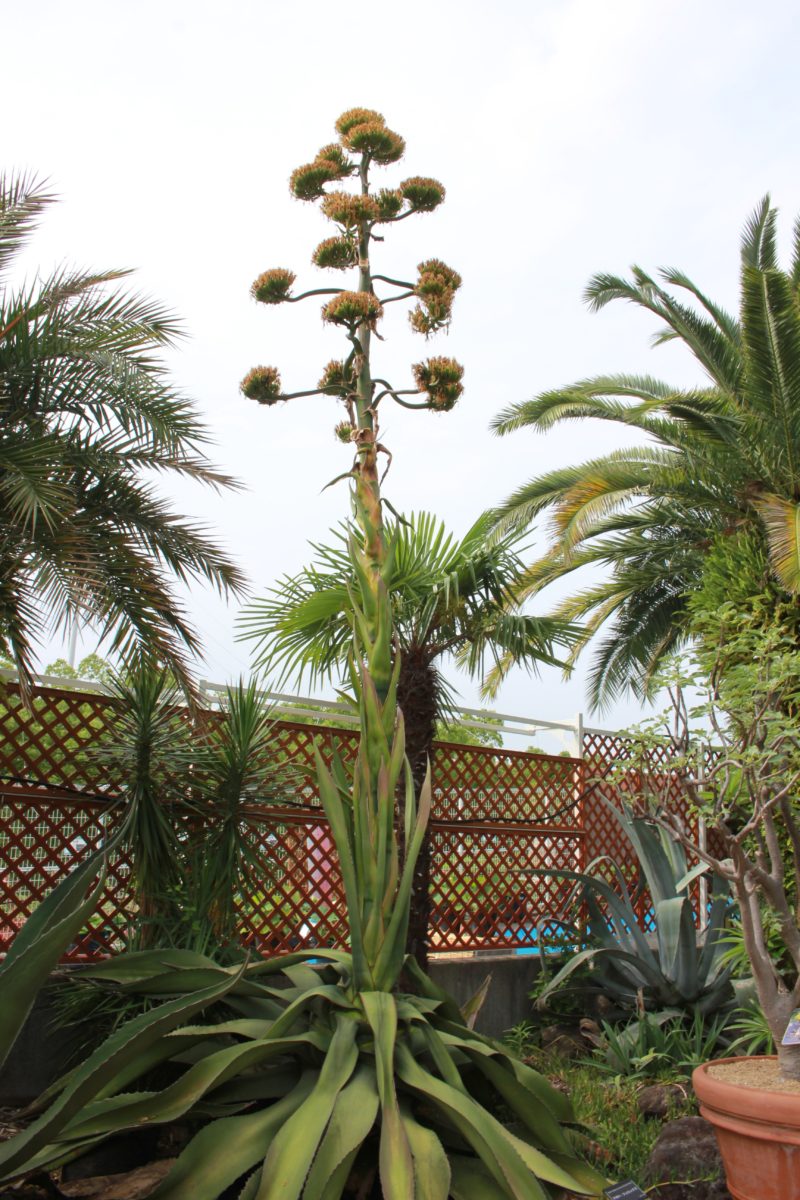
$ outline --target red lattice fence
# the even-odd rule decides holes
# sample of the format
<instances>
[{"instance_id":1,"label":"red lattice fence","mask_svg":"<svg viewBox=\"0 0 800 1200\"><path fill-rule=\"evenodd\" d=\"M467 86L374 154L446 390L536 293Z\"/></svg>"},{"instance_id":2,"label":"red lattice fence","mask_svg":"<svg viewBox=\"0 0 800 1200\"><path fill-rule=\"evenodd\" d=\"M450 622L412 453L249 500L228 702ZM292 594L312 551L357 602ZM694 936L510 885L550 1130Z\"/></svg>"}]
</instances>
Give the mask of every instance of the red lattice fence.
<instances>
[{"instance_id":1,"label":"red lattice fence","mask_svg":"<svg viewBox=\"0 0 800 1200\"><path fill-rule=\"evenodd\" d=\"M583 733L584 765L587 788L583 814L585 860L587 864L602 855L612 859L633 890L640 883L638 861L630 843L608 807L607 801L619 808L621 800L627 802L636 811L642 810L645 795L658 798L660 806L679 818L695 840L699 834L697 820L690 813L687 792L673 766L673 751L668 743L649 745L645 760L625 767L633 745L631 738L607 731L587 730ZM636 906L638 918L646 926L652 925L652 905L646 890L641 888ZM694 906L701 905L703 885L699 882L694 889ZM714 839L709 837L709 848L715 850ZM613 879L613 871L609 868L609 877Z\"/></svg>"},{"instance_id":2,"label":"red lattice fence","mask_svg":"<svg viewBox=\"0 0 800 1200\"><path fill-rule=\"evenodd\" d=\"M480 747L437 743L433 761L431 949L440 950L536 948L539 923L547 924L560 911L569 886L537 873L542 868L580 869L585 859L581 796L584 776L581 760ZM114 720L113 702L104 695L38 688L30 710L24 707L15 688L8 686L0 697L0 951L50 887L115 827L121 808L115 801L121 780L85 752L102 740ZM318 739L327 758L334 746L345 761L354 759L358 738L356 731L279 722L275 729L278 750L302 773L292 807L253 806L246 814L248 839L261 867L262 888L239 900L241 939L261 954L344 943L346 935L343 894L336 855L319 803L313 768L313 744ZM67 960L86 960L123 949L136 914L131 898L131 865L121 854L112 861L97 911L67 954Z\"/></svg>"}]
</instances>

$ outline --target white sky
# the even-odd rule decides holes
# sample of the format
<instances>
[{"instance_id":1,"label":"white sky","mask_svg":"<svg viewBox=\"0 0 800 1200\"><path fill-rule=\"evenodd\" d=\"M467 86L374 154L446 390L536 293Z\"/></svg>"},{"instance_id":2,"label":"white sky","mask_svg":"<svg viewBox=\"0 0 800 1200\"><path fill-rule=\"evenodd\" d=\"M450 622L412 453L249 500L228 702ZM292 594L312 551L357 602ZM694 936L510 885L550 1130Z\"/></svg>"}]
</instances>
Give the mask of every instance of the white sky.
<instances>
[{"instance_id":1,"label":"white sky","mask_svg":"<svg viewBox=\"0 0 800 1200\"><path fill-rule=\"evenodd\" d=\"M334 443L335 402L312 399L265 411L237 394L239 379L257 362L278 365L286 387L313 386L325 361L339 354L339 336L322 328L316 301L276 310L254 305L247 293L252 279L268 266L290 266L309 287L340 280L308 266L311 249L332 230L316 210L289 197L288 174L332 138L335 116L354 104L377 108L409 144L405 161L385 172L386 183L414 174L434 175L448 187L444 207L392 229L376 269L407 275L422 258L440 256L464 276L451 332L426 344L409 332L399 305L388 310L378 365L401 387L409 380L408 364L431 353L450 353L464 362L466 391L458 408L447 416L387 410L382 431L395 456L387 493L398 509L433 509L460 535L479 513L533 473L613 446L608 432L578 425L541 438L525 432L501 440L488 435L487 424L498 409L543 389L607 370L645 371L687 383L698 376L676 350L650 351L648 319L622 305L592 317L581 303L583 286L594 271L680 265L717 299L735 309L738 240L743 221L767 189L783 210L783 245L800 202L797 75L799 7L789 0L503 0L408 0L402 5L255 2L38 0L4 6L2 167L31 168L48 177L64 201L52 210L29 259L45 268L63 259L87 268L137 266L136 286L181 313L189 339L171 361L178 386L195 398L215 438L214 459L249 487L244 495L217 497L175 487L176 504L211 524L259 590L307 561L306 539L320 540L348 511L344 487L319 493L323 483L349 465L349 450ZM233 641L236 611L198 589L189 601L208 650L199 672L218 681L248 668L248 648ZM506 683L498 708L560 719L585 706L582 670L567 683L551 670L536 681L519 672ZM601 720L611 726L634 718L633 706L621 703ZM477 702L476 685L459 678L464 704Z\"/></svg>"}]
</instances>

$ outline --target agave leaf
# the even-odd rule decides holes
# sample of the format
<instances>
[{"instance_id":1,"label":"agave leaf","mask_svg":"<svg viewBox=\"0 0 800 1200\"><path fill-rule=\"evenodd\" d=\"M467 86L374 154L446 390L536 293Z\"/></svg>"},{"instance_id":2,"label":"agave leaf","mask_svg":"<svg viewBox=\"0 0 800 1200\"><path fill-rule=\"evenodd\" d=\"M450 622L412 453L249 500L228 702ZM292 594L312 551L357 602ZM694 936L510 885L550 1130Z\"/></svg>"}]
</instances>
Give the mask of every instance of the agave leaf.
<instances>
[{"instance_id":1,"label":"agave leaf","mask_svg":"<svg viewBox=\"0 0 800 1200\"><path fill-rule=\"evenodd\" d=\"M711 901L705 933L705 939L698 966L698 971L702 979L706 979L712 984L716 984L723 975L726 985L730 979L731 969L722 959L727 947L720 937L725 928L730 905L730 896L717 890ZM722 881L714 881L719 885Z\"/></svg>"},{"instance_id":2,"label":"agave leaf","mask_svg":"<svg viewBox=\"0 0 800 1200\"><path fill-rule=\"evenodd\" d=\"M282 974L288 965L308 961L309 954L307 950L301 950L293 953L249 963L246 970L246 978L252 978L273 974ZM313 952L314 959L322 963L330 964L335 967L341 967L348 968L352 966L352 957L349 951L323 948L315 948Z\"/></svg>"},{"instance_id":3,"label":"agave leaf","mask_svg":"<svg viewBox=\"0 0 800 1200\"><path fill-rule=\"evenodd\" d=\"M396 1092L394 1062L397 1026L397 1012L394 998L389 992L360 992L360 998L368 1022L373 1033L377 1083L381 1109L379 1168L381 1183L385 1200L414 1200L414 1176L412 1156L407 1136L402 1124Z\"/></svg>"},{"instance_id":4,"label":"agave leaf","mask_svg":"<svg viewBox=\"0 0 800 1200\"><path fill-rule=\"evenodd\" d=\"M570 957L561 969L551 978L546 986L538 995L536 1001L536 1007L544 1007L547 1001L569 978L579 968L585 963L594 961L600 952L595 946L585 949Z\"/></svg>"},{"instance_id":5,"label":"agave leaf","mask_svg":"<svg viewBox=\"0 0 800 1200\"><path fill-rule=\"evenodd\" d=\"M271 1145L264 1162L262 1182L257 1195L259 1200L299 1200L307 1176L340 1092L352 1075L358 1059L356 1036L359 1025L353 1020L337 1014L336 1027L323 1063L316 1076L312 1090L295 1112L283 1124Z\"/></svg>"},{"instance_id":6,"label":"agave leaf","mask_svg":"<svg viewBox=\"0 0 800 1200\"><path fill-rule=\"evenodd\" d=\"M362 1062L336 1099L328 1126L310 1171L302 1200L328 1200L329 1195L334 1193L340 1176L345 1175L341 1182L343 1187L356 1153L374 1125L379 1105L379 1099L374 1069ZM331 1187L329 1182L335 1178L337 1182Z\"/></svg>"},{"instance_id":7,"label":"agave leaf","mask_svg":"<svg viewBox=\"0 0 800 1200\"><path fill-rule=\"evenodd\" d=\"M461 1091L466 1095L468 1094L466 1085L448 1049L445 1039L445 1035L431 1026L424 1023L421 1028L423 1042L433 1062L434 1067L444 1081L457 1090Z\"/></svg>"},{"instance_id":8,"label":"agave leaf","mask_svg":"<svg viewBox=\"0 0 800 1200\"><path fill-rule=\"evenodd\" d=\"M433 1131L417 1122L406 1104L401 1108L401 1118L413 1159L415 1197L423 1197L427 1200L449 1200L451 1173L447 1155L440 1139Z\"/></svg>"},{"instance_id":9,"label":"agave leaf","mask_svg":"<svg viewBox=\"0 0 800 1200\"><path fill-rule=\"evenodd\" d=\"M620 812L606 801L607 806L611 809L631 843L636 853L653 901L667 900L674 897L676 873L681 876L687 868L685 855L674 840L665 843L647 821ZM669 846L669 854L665 846Z\"/></svg>"},{"instance_id":10,"label":"agave leaf","mask_svg":"<svg viewBox=\"0 0 800 1200\"><path fill-rule=\"evenodd\" d=\"M261 1181L263 1169L259 1167L247 1179L238 1197L238 1200L256 1200L257 1194Z\"/></svg>"},{"instance_id":11,"label":"agave leaf","mask_svg":"<svg viewBox=\"0 0 800 1200\"><path fill-rule=\"evenodd\" d=\"M263 988L254 982L247 981L243 962L240 967L223 967L216 965L212 967L169 970L135 981L128 981L119 985L121 991L146 996L188 995L196 991L211 987L225 979L236 978L236 989L240 994L255 996L263 995Z\"/></svg>"},{"instance_id":12,"label":"agave leaf","mask_svg":"<svg viewBox=\"0 0 800 1200\"><path fill-rule=\"evenodd\" d=\"M438 1001L439 1005L439 1011L445 1018L461 1024L462 1018L461 1010L453 997L430 978L422 969L413 957L407 955L402 966L404 971L414 983L420 994L427 999Z\"/></svg>"},{"instance_id":13,"label":"agave leaf","mask_svg":"<svg viewBox=\"0 0 800 1200\"><path fill-rule=\"evenodd\" d=\"M538 1098L522 1085L516 1077L497 1058L482 1054L467 1048L466 1052L475 1066L490 1082L543 1148L549 1152L570 1153L571 1147L564 1131L547 1106L541 1103Z\"/></svg>"},{"instance_id":14,"label":"agave leaf","mask_svg":"<svg viewBox=\"0 0 800 1200\"><path fill-rule=\"evenodd\" d=\"M274 1104L253 1114L224 1118L204 1127L192 1140L179 1157L169 1174L152 1195L149 1200L216 1200L222 1192L264 1157L281 1127L296 1112L313 1087L314 1073L309 1070L288 1094Z\"/></svg>"},{"instance_id":15,"label":"agave leaf","mask_svg":"<svg viewBox=\"0 0 800 1200\"><path fill-rule=\"evenodd\" d=\"M61 956L95 909L104 882L104 869L98 884L85 899L87 885L99 871L96 856L91 857L52 890L31 915L15 938L0 969L0 986L2 990L2 1003L0 1007L0 1067L4 1063L33 1006L37 994L55 968Z\"/></svg>"},{"instance_id":16,"label":"agave leaf","mask_svg":"<svg viewBox=\"0 0 800 1200\"><path fill-rule=\"evenodd\" d=\"M225 976L222 981L187 998L181 997L132 1019L105 1041L72 1076L62 1092L46 1112L20 1133L0 1145L0 1180L9 1179L36 1152L56 1139L69 1120L78 1113L86 1102L96 1096L99 1089L173 1028L187 1018L223 997L237 982L237 976Z\"/></svg>"},{"instance_id":17,"label":"agave leaf","mask_svg":"<svg viewBox=\"0 0 800 1200\"><path fill-rule=\"evenodd\" d=\"M461 1010L465 1023L469 1029L473 1028L478 1015L488 995L492 980L492 974L489 973L474 994L462 1006Z\"/></svg>"},{"instance_id":18,"label":"agave leaf","mask_svg":"<svg viewBox=\"0 0 800 1200\"><path fill-rule=\"evenodd\" d=\"M111 1108L104 1099L82 1111L77 1119L64 1129L62 1137L80 1137L110 1133L151 1123L163 1123L176 1120L185 1115L203 1096L237 1076L286 1053L307 1048L324 1053L328 1047L325 1037L320 1031L310 1031L285 1038L271 1038L255 1042L237 1043L208 1056L187 1070L179 1079L159 1093L130 1098L128 1105Z\"/></svg>"},{"instance_id":19,"label":"agave leaf","mask_svg":"<svg viewBox=\"0 0 800 1200\"><path fill-rule=\"evenodd\" d=\"M294 1063L287 1065L280 1063L268 1069L237 1076L213 1090L212 1097L213 1101L222 1104L278 1099L288 1094L299 1081L299 1066Z\"/></svg>"},{"instance_id":20,"label":"agave leaf","mask_svg":"<svg viewBox=\"0 0 800 1200\"><path fill-rule=\"evenodd\" d=\"M450 1154L451 1178L451 1200L508 1200L509 1193L505 1187L492 1177L479 1160L461 1155Z\"/></svg>"},{"instance_id":21,"label":"agave leaf","mask_svg":"<svg viewBox=\"0 0 800 1200\"><path fill-rule=\"evenodd\" d=\"M294 965L289 965L284 970L284 974L295 986L300 991L314 990L320 982L320 976L318 970L311 964L305 962Z\"/></svg>"},{"instance_id":22,"label":"agave leaf","mask_svg":"<svg viewBox=\"0 0 800 1200\"><path fill-rule=\"evenodd\" d=\"M584 1191L578 1181L544 1154L515 1137L488 1112L467 1095L427 1072L417 1063L403 1044L397 1046L397 1069L399 1077L413 1090L419 1092L442 1113L448 1124L452 1124L483 1161L493 1176L515 1200L546 1200L547 1195L539 1180L578 1192Z\"/></svg>"},{"instance_id":23,"label":"agave leaf","mask_svg":"<svg viewBox=\"0 0 800 1200\"><path fill-rule=\"evenodd\" d=\"M375 971L376 980L392 984L399 973L404 959L406 934L409 917L409 907L415 867L424 839L431 808L430 764L421 790L415 826L411 839L407 842L405 862L396 893L392 914L381 950L376 962Z\"/></svg>"},{"instance_id":24,"label":"agave leaf","mask_svg":"<svg viewBox=\"0 0 800 1200\"><path fill-rule=\"evenodd\" d=\"M321 802L331 829L331 834L339 856L340 868L347 906L353 968L354 973L359 979L367 971L363 947L363 933L359 917L361 892L356 861L353 856L354 847L344 809L335 783L325 763L316 741L314 747L314 756Z\"/></svg>"},{"instance_id":25,"label":"agave leaf","mask_svg":"<svg viewBox=\"0 0 800 1200\"><path fill-rule=\"evenodd\" d=\"M678 878L675 884L675 890L679 892L687 890L696 879L709 872L710 868L708 864L704 862L700 862L693 868Z\"/></svg>"},{"instance_id":26,"label":"agave leaf","mask_svg":"<svg viewBox=\"0 0 800 1200\"><path fill-rule=\"evenodd\" d=\"M83 978L113 982L121 984L147 979L153 976L162 974L167 970L196 969L217 968L217 964L209 957L189 950L175 949L161 949L145 951L127 951L123 954L81 967L75 973L77 978Z\"/></svg>"}]
</instances>

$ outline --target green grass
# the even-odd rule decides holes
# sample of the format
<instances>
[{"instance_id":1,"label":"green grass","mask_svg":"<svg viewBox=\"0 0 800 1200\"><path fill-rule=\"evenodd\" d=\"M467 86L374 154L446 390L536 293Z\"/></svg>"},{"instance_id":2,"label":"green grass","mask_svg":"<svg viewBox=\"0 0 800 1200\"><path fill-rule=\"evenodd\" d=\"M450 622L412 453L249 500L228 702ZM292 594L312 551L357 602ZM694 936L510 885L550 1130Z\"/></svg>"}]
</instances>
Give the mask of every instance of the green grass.
<instances>
[{"instance_id":1,"label":"green grass","mask_svg":"<svg viewBox=\"0 0 800 1200\"><path fill-rule=\"evenodd\" d=\"M577 1119L585 1127L587 1137L586 1156L597 1168L614 1181L630 1179L644 1187L645 1164L662 1127L662 1120L643 1116L638 1108L637 1095L643 1085L641 1079L609 1078L590 1065L566 1061L561 1057L530 1046L524 1056L529 1064L544 1074L559 1087L564 1087L571 1099ZM697 1114L697 1107L691 1090L687 1089L686 1100L672 1103L666 1120ZM647 1082L670 1083L669 1078L662 1076ZM685 1083L685 1077L676 1076L673 1081Z\"/></svg>"}]
</instances>

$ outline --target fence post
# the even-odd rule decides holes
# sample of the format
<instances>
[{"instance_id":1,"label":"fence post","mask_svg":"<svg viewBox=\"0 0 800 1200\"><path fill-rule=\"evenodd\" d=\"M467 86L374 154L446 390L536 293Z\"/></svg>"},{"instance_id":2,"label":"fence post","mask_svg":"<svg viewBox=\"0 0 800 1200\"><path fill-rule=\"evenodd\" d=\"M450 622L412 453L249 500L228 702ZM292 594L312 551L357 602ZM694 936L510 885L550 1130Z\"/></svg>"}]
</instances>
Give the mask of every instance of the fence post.
<instances>
[{"instance_id":1,"label":"fence post","mask_svg":"<svg viewBox=\"0 0 800 1200\"><path fill-rule=\"evenodd\" d=\"M575 718L575 731L574 735L575 741L575 747L574 758L583 759L584 753L584 713L578 712Z\"/></svg>"}]
</instances>

